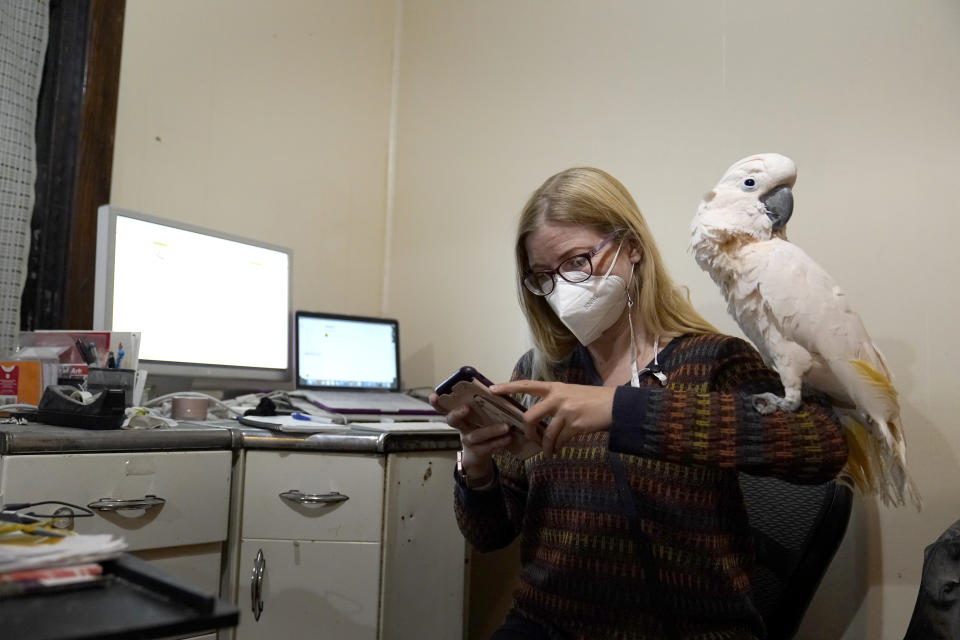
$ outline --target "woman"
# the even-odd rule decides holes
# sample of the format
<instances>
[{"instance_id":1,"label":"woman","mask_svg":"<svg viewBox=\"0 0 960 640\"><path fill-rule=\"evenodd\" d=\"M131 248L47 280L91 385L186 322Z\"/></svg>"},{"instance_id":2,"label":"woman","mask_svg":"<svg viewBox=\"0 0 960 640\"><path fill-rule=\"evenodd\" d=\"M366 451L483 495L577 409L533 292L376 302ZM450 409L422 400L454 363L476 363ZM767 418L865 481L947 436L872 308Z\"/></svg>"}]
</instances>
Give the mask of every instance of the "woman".
<instances>
[{"instance_id":1,"label":"woman","mask_svg":"<svg viewBox=\"0 0 960 640\"><path fill-rule=\"evenodd\" d=\"M526 437L541 444L542 452L522 460L516 436L504 425L475 427L467 406L447 413L447 422L461 431L462 455L456 478L455 505L460 529L481 552L501 548L520 535L522 542L521 580L509 618L493 638L761 638L764 626L751 601L752 546L737 471L778 476L796 482L821 483L837 475L848 452L837 418L828 406L809 396L796 412L761 415L753 406L752 395L772 391L782 394L778 378L745 341L720 334L695 311L667 274L644 219L626 188L610 175L593 168L573 168L549 178L531 197L521 215L516 244L519 296L536 346L517 363L511 382L493 386L495 394L524 394Z\"/></svg>"}]
</instances>

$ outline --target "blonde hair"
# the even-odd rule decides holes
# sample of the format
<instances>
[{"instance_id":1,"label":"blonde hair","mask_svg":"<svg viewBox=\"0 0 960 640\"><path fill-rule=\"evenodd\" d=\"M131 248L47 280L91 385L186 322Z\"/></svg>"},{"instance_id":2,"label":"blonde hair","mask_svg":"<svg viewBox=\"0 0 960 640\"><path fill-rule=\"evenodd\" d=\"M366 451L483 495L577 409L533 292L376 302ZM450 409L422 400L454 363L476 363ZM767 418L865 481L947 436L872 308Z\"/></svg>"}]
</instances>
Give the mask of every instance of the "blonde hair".
<instances>
[{"instance_id":1,"label":"blonde hair","mask_svg":"<svg viewBox=\"0 0 960 640\"><path fill-rule=\"evenodd\" d=\"M642 252L641 260L634 266L632 292L638 315L648 330L661 337L673 337L687 333L715 333L716 329L695 310L689 300L688 291L677 286L669 277L653 238L640 210L627 190L619 181L602 170L578 166L549 177L532 195L524 207L519 220L516 243L517 284L519 300L531 331L535 347L534 358L534 378L552 379L550 371L573 351L578 341L560 321L542 296L536 296L523 286L523 278L529 270L529 257L526 250L526 237L547 222L564 222L577 224L594 229L602 236L620 232L627 242L637 242Z\"/></svg>"}]
</instances>

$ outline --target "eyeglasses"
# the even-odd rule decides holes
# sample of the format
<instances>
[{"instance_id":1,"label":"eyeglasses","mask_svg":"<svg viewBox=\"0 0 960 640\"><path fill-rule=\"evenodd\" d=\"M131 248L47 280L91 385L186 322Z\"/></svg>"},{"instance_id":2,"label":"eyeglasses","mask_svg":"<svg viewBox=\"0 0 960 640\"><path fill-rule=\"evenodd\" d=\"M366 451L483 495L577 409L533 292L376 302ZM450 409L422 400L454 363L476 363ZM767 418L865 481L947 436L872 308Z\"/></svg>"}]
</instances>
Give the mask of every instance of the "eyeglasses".
<instances>
[{"instance_id":1,"label":"eyeglasses","mask_svg":"<svg viewBox=\"0 0 960 640\"><path fill-rule=\"evenodd\" d=\"M566 281L574 284L584 282L593 274L592 258L612 240L618 236L620 232L614 232L606 237L595 247L589 251L569 257L560 263L555 269L535 272L528 272L523 279L524 286L533 294L539 296L548 296L555 287L557 274Z\"/></svg>"}]
</instances>

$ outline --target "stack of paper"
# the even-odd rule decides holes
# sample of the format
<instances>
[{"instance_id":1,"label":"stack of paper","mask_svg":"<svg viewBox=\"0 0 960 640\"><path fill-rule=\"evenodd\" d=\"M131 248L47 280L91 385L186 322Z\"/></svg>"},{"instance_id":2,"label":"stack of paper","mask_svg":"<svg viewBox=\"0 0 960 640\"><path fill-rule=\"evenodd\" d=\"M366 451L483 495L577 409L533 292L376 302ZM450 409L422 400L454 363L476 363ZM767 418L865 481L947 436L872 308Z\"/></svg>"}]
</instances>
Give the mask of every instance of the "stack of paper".
<instances>
[{"instance_id":1,"label":"stack of paper","mask_svg":"<svg viewBox=\"0 0 960 640\"><path fill-rule=\"evenodd\" d=\"M41 538L29 534L5 535L0 543L0 574L27 569L73 565L104 560L119 555L127 546L124 540L109 534L88 535L84 534L70 535L59 538Z\"/></svg>"}]
</instances>

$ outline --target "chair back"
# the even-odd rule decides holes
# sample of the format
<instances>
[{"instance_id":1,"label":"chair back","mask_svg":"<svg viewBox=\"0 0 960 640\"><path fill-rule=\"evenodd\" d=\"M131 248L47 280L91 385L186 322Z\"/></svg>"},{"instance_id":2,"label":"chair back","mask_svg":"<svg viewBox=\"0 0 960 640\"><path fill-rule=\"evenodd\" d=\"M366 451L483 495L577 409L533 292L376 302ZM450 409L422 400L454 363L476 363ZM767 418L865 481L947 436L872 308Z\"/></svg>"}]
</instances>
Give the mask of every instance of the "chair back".
<instances>
[{"instance_id":1,"label":"chair back","mask_svg":"<svg viewBox=\"0 0 960 640\"><path fill-rule=\"evenodd\" d=\"M788 640L794 636L825 572L843 539L849 521L852 505L852 492L847 486L832 482L816 485L791 484L777 478L753 476L741 473L739 478L756 546L756 566L752 585L754 601L767 626L769 640Z\"/></svg>"},{"instance_id":2,"label":"chair back","mask_svg":"<svg viewBox=\"0 0 960 640\"><path fill-rule=\"evenodd\" d=\"M960 637L960 589L956 588L960 585L960 519L951 525L936 541L925 548L920 588L915 606L904 640L954 640Z\"/></svg>"}]
</instances>

